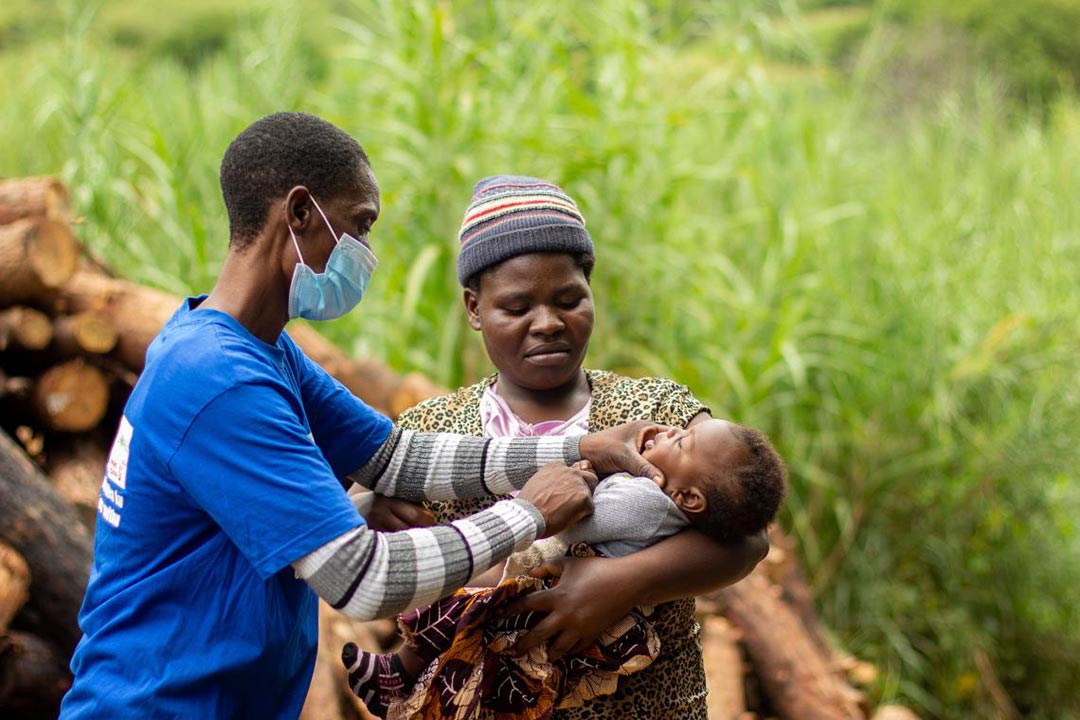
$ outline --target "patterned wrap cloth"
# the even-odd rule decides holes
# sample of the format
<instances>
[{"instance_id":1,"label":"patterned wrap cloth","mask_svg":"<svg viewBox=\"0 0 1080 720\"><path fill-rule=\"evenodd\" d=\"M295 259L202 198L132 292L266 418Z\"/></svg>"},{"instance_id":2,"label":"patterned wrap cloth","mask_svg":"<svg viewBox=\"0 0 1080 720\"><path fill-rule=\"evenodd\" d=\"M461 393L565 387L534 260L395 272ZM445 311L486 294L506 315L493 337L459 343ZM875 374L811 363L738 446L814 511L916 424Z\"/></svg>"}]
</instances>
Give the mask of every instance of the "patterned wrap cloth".
<instances>
[{"instance_id":1,"label":"patterned wrap cloth","mask_svg":"<svg viewBox=\"0 0 1080 720\"><path fill-rule=\"evenodd\" d=\"M419 677L408 695L390 703L386 720L470 720L481 716L504 720L545 720L551 717L553 709L578 707L595 698L615 692L620 677L636 672L650 665L660 653L660 642L651 623L646 618L653 608L639 608L604 632L595 644L584 653L550 661L543 645L518 658L508 654L514 643L543 618L541 613L528 613L507 617L500 616L500 608L522 594L550 586L550 582L522 576L505 580L498 587L459 591L427 607L404 613L398 620L405 642L424 657L438 656ZM577 556L591 556L595 554L587 544L581 542L570 550Z\"/></svg>"},{"instance_id":2,"label":"patterned wrap cloth","mask_svg":"<svg viewBox=\"0 0 1080 720\"><path fill-rule=\"evenodd\" d=\"M594 697L582 706L555 710L551 717L555 720L625 720L629 718L676 718L688 720L707 720L705 675L701 657L700 630L695 618L693 597L658 605L651 619L661 644L660 654L651 665L621 679L614 693ZM588 423L589 431L603 430L631 420L644 419L682 427L698 413L709 409L695 399L686 387L665 379L649 378L635 379L604 371L585 370L592 392ZM403 413L398 420L399 427L423 431L483 435L480 405L484 392L496 380L493 376L448 395L426 401ZM492 504L499 498L430 503L438 522L443 523L468 515ZM483 720L498 720L499 716L489 708L480 707L473 717Z\"/></svg>"}]
</instances>

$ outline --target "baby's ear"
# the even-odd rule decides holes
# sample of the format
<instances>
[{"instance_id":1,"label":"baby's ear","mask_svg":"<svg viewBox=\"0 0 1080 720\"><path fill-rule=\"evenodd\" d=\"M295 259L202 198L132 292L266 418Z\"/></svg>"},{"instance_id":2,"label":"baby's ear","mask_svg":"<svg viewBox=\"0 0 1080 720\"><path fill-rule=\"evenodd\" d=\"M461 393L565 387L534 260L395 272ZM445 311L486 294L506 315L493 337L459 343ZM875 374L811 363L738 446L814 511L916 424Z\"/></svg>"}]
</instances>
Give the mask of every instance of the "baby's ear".
<instances>
[{"instance_id":1,"label":"baby's ear","mask_svg":"<svg viewBox=\"0 0 1080 720\"><path fill-rule=\"evenodd\" d=\"M689 487L677 491L672 495L672 499L681 510L685 513L697 514L703 512L707 509L708 503L704 493L699 489L695 487Z\"/></svg>"}]
</instances>

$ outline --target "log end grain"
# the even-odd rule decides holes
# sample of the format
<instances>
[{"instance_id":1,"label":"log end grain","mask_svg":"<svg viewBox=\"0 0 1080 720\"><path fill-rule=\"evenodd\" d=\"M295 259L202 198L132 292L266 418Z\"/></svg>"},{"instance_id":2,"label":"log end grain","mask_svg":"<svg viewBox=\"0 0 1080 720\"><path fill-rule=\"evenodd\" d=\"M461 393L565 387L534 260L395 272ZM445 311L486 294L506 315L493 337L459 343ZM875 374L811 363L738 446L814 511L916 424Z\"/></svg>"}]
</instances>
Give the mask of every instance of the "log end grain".
<instances>
[{"instance_id":1,"label":"log end grain","mask_svg":"<svg viewBox=\"0 0 1080 720\"><path fill-rule=\"evenodd\" d=\"M53 331L52 324L48 316L37 310L25 307L11 307L0 312L0 350L4 350L12 347L26 350L37 351L41 350L48 346L53 337Z\"/></svg>"},{"instance_id":2,"label":"log end grain","mask_svg":"<svg viewBox=\"0 0 1080 720\"><path fill-rule=\"evenodd\" d=\"M59 288L75 273L79 252L78 244L68 226L56 221L47 220L38 223L36 232L29 240L27 251L27 261L44 288Z\"/></svg>"},{"instance_id":3,"label":"log end grain","mask_svg":"<svg viewBox=\"0 0 1080 720\"><path fill-rule=\"evenodd\" d=\"M28 566L22 556L8 544L0 541L0 633L5 631L16 614L29 599L30 572Z\"/></svg>"},{"instance_id":4,"label":"log end grain","mask_svg":"<svg viewBox=\"0 0 1080 720\"><path fill-rule=\"evenodd\" d=\"M33 402L36 413L43 423L52 430L71 432L81 432L91 429L101 421L108 407L108 381L100 370L78 359L49 368L38 380L33 390Z\"/></svg>"},{"instance_id":5,"label":"log end grain","mask_svg":"<svg viewBox=\"0 0 1080 720\"><path fill-rule=\"evenodd\" d=\"M114 327L105 317L95 312L84 312L73 315L57 318L55 325L56 344L61 352L69 355L82 354L102 355L110 352L117 346L118 335Z\"/></svg>"},{"instance_id":6,"label":"log end grain","mask_svg":"<svg viewBox=\"0 0 1080 720\"><path fill-rule=\"evenodd\" d=\"M58 493L78 511L87 529L92 531L96 522L97 502L107 460L106 447L85 436L80 436L74 441L50 451L48 462L48 475Z\"/></svg>"},{"instance_id":7,"label":"log end grain","mask_svg":"<svg viewBox=\"0 0 1080 720\"><path fill-rule=\"evenodd\" d=\"M0 285L0 304L8 305L23 302L44 302L74 274L79 256L79 245L67 225L56 221L28 218L6 225L0 224L0 276L5 280Z\"/></svg>"},{"instance_id":8,"label":"log end grain","mask_svg":"<svg viewBox=\"0 0 1080 720\"><path fill-rule=\"evenodd\" d=\"M70 200L68 191L62 181L56 177L44 177L14 178L0 180L0 224L4 224L28 217L42 217L52 220L67 220L70 215Z\"/></svg>"}]
</instances>

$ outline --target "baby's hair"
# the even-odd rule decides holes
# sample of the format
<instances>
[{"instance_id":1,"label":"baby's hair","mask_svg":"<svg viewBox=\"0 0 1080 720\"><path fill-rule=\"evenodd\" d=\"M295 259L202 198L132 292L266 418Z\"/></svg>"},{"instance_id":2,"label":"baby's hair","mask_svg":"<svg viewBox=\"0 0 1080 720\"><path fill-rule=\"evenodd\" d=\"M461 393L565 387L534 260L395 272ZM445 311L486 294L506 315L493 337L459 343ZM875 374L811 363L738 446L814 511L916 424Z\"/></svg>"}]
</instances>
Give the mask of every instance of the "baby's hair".
<instances>
[{"instance_id":1,"label":"baby's hair","mask_svg":"<svg viewBox=\"0 0 1080 720\"><path fill-rule=\"evenodd\" d=\"M694 519L694 526L707 535L722 540L734 539L758 533L775 519L785 492L786 470L784 463L765 435L757 429L736 425L731 429L745 444L747 452L746 462L740 467L724 471L726 477L710 483L705 490L707 509Z\"/></svg>"}]
</instances>

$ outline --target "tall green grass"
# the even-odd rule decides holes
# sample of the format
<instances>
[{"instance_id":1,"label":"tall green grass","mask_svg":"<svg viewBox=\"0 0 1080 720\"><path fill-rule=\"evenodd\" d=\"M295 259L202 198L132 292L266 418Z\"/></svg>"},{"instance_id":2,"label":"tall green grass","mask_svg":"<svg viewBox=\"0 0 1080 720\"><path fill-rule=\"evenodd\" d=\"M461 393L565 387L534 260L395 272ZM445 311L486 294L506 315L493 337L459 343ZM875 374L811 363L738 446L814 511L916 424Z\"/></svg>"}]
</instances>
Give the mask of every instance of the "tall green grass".
<instances>
[{"instance_id":1,"label":"tall green grass","mask_svg":"<svg viewBox=\"0 0 1080 720\"><path fill-rule=\"evenodd\" d=\"M599 251L594 283L598 318L589 365L678 378L711 404L715 413L759 425L771 434L791 466L792 486L782 522L797 537L823 613L842 645L884 669L873 695L908 702L934 718L986 717L995 713L981 652L1022 713L1038 718L1080 717L1080 613L1069 599L1080 582L1078 459L1080 331L1080 104L1067 97L1038 119L1015 113L998 97L992 77L974 72L967 93L911 103L921 110L901 114L883 79L874 29L852 74L839 76L820 64L779 64L765 51L803 22L792 3L778 17L753 2L474 3L356 0L348 3L249 5L231 19L225 43L120 45L103 29L105 12L67 4L62 35L30 39L0 55L11 101L0 104L0 174L61 173L73 189L86 242L130 277L177 292L208 290L226 249L227 227L216 179L218 159L233 136L261 114L285 108L316 112L348 130L366 146L383 191L383 215L372 237L381 262L372 293L352 316L323 328L352 352L379 354L401 370L420 370L449 386L471 381L490 369L478 339L465 324L453 270L457 227L475 179L498 171L541 175L561 183L580 201Z\"/></svg>"}]
</instances>

